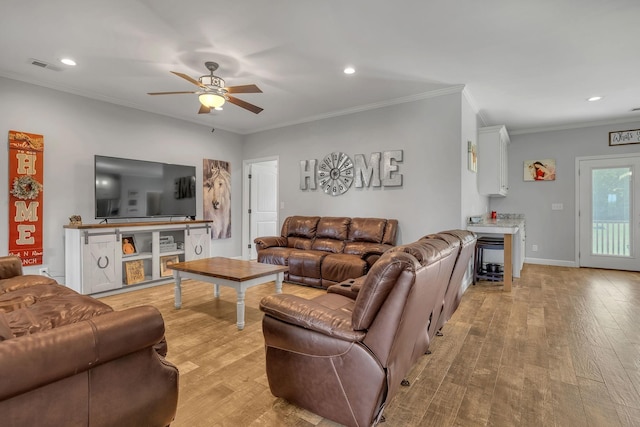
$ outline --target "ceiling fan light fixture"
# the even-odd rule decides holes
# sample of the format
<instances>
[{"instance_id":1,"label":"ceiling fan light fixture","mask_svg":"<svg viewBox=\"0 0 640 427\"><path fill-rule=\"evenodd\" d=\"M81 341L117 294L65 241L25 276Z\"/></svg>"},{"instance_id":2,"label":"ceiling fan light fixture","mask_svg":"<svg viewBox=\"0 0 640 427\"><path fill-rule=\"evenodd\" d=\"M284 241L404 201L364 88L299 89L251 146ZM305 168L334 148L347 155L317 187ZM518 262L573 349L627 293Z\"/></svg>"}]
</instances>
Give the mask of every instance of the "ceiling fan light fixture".
<instances>
[{"instance_id":1,"label":"ceiling fan light fixture","mask_svg":"<svg viewBox=\"0 0 640 427\"><path fill-rule=\"evenodd\" d=\"M216 109L222 106L227 101L222 95L214 93L204 93L199 95L199 100L201 104L207 107Z\"/></svg>"}]
</instances>

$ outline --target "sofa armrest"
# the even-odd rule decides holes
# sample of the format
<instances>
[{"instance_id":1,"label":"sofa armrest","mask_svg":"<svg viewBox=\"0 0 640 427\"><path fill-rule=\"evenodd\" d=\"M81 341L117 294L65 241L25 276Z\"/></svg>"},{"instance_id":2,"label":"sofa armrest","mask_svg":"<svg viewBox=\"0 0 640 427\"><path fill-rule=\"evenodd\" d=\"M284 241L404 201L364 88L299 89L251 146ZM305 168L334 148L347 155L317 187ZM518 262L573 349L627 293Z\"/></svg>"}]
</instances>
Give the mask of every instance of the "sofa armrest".
<instances>
[{"instance_id":1,"label":"sofa armrest","mask_svg":"<svg viewBox=\"0 0 640 427\"><path fill-rule=\"evenodd\" d=\"M253 240L256 245L256 250L262 250L271 247L287 247L288 240L286 237L276 236L268 236L264 237L259 237Z\"/></svg>"},{"instance_id":2,"label":"sofa armrest","mask_svg":"<svg viewBox=\"0 0 640 427\"><path fill-rule=\"evenodd\" d=\"M363 260L367 262L368 268L369 269L373 266L376 261L388 250L393 248L393 245L381 244L368 244L364 249L360 256Z\"/></svg>"},{"instance_id":3,"label":"sofa armrest","mask_svg":"<svg viewBox=\"0 0 640 427\"><path fill-rule=\"evenodd\" d=\"M154 345L164 338L164 322L158 310L150 306L144 306L121 311L108 313L83 321L26 336L10 339L0 342L0 390L0 401L77 374L126 355Z\"/></svg>"},{"instance_id":4,"label":"sofa armrest","mask_svg":"<svg viewBox=\"0 0 640 427\"><path fill-rule=\"evenodd\" d=\"M0 279L6 279L11 278L16 276L20 276L23 274L22 265L20 258L15 256L4 256L0 258Z\"/></svg>"},{"instance_id":5,"label":"sofa armrest","mask_svg":"<svg viewBox=\"0 0 640 427\"><path fill-rule=\"evenodd\" d=\"M308 300L291 294L275 294L263 298L260 303L260 309L267 315L281 321L315 331L328 336L351 342L357 342L363 340L365 335L364 331L354 331L352 327L351 318L351 313L347 313L343 311L333 310L312 300Z\"/></svg>"}]
</instances>

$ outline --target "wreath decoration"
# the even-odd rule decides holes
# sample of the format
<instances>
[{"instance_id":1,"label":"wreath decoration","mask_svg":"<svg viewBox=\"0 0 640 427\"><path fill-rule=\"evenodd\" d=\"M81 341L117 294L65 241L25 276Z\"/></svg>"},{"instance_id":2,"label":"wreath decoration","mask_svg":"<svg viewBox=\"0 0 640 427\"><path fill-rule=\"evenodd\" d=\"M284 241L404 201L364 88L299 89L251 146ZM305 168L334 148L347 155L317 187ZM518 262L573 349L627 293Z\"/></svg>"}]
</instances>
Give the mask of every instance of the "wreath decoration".
<instances>
[{"instance_id":1,"label":"wreath decoration","mask_svg":"<svg viewBox=\"0 0 640 427\"><path fill-rule=\"evenodd\" d=\"M13 196L19 199L25 200L29 200L36 199L43 188L43 185L29 175L24 175L19 177L14 178L13 184L12 188L10 192Z\"/></svg>"}]
</instances>

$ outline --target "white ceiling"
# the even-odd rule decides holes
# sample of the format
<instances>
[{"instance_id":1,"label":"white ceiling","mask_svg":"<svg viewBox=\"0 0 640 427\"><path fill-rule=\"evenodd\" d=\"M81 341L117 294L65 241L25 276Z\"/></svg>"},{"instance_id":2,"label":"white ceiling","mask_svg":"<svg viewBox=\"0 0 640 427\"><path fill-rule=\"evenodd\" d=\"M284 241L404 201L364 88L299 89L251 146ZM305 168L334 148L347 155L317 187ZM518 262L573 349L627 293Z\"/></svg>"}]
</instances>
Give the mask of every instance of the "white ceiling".
<instances>
[{"instance_id":1,"label":"white ceiling","mask_svg":"<svg viewBox=\"0 0 640 427\"><path fill-rule=\"evenodd\" d=\"M269 0L60 0L3 0L0 9L0 75L56 89L241 133L249 133L457 90L464 85L486 125L506 124L510 131L523 132L534 129L569 127L586 123L640 121L640 112L630 112L640 106L640 0L439 0ZM204 61L217 61L221 66L215 74L225 79L228 86L258 84L263 94L238 94L239 98L264 108L259 116L228 103L222 111L198 116L199 103L195 94L148 96L147 92L194 90L195 86L169 72L174 70L196 78L207 73ZM59 63L59 59L69 56L79 64L72 69ZM43 69L30 64L32 58L54 65ZM342 71L347 64L356 67L357 73L348 77ZM605 97L600 102L585 102L593 94Z\"/></svg>"}]
</instances>

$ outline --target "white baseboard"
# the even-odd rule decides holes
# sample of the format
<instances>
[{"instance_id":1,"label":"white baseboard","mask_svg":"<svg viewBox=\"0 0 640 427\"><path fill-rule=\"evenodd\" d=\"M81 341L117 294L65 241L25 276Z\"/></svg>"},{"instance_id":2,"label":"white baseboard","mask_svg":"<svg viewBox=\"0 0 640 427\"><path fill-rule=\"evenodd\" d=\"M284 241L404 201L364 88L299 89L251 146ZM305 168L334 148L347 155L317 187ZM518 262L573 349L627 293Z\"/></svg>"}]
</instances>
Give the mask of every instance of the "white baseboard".
<instances>
[{"instance_id":1,"label":"white baseboard","mask_svg":"<svg viewBox=\"0 0 640 427\"><path fill-rule=\"evenodd\" d=\"M548 259L530 258L528 257L524 259L524 263L532 264L549 265L553 266L572 267L578 267L575 261L557 260Z\"/></svg>"}]
</instances>

